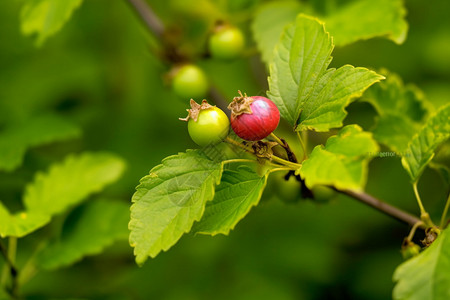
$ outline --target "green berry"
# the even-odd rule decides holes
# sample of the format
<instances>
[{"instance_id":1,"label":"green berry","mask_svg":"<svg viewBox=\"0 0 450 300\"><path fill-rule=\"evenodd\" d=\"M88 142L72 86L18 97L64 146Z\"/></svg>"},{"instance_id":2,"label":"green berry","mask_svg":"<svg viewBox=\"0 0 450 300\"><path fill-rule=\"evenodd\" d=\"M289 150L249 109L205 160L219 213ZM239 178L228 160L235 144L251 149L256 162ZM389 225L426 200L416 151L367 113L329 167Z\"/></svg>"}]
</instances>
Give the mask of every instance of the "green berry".
<instances>
[{"instance_id":1,"label":"green berry","mask_svg":"<svg viewBox=\"0 0 450 300\"><path fill-rule=\"evenodd\" d=\"M209 84L206 76L204 72L198 67L192 64L188 64L183 66L177 70L172 82L173 90L179 97L188 99L193 98L197 99L202 98L207 94L209 88Z\"/></svg>"},{"instance_id":2,"label":"green berry","mask_svg":"<svg viewBox=\"0 0 450 300\"><path fill-rule=\"evenodd\" d=\"M209 39L209 50L212 56L212 57L224 60L229 60L234 59L240 56L243 50L245 45L245 41L244 37L242 33L238 28L227 26L221 25L217 30Z\"/></svg>"},{"instance_id":3,"label":"green berry","mask_svg":"<svg viewBox=\"0 0 450 300\"><path fill-rule=\"evenodd\" d=\"M228 136L230 125L228 117L223 111L215 106L209 105L206 100L203 100L202 104L198 104L193 100L190 101L191 109L187 109L189 113L188 117L179 120L188 121L188 131L191 138L197 145L205 147L203 146L213 145L221 142Z\"/></svg>"},{"instance_id":4,"label":"green berry","mask_svg":"<svg viewBox=\"0 0 450 300\"><path fill-rule=\"evenodd\" d=\"M421 251L421 247L411 242L410 243L402 248L402 255L405 260L409 259L418 255L419 255L420 251Z\"/></svg>"}]
</instances>

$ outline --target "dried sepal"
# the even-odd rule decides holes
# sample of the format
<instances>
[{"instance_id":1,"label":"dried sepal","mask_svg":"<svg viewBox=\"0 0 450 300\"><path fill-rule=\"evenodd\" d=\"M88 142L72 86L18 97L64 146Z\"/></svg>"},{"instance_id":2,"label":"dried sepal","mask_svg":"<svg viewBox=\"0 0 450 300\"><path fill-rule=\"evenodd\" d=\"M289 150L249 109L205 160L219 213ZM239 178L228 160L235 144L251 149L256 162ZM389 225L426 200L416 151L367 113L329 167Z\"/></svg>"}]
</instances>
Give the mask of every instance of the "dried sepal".
<instances>
[{"instance_id":1,"label":"dried sepal","mask_svg":"<svg viewBox=\"0 0 450 300\"><path fill-rule=\"evenodd\" d=\"M279 144L275 142L269 142L257 141L255 142L247 142L246 145L250 145L251 146L254 153L258 158L268 158L270 161L273 155L273 149L271 149Z\"/></svg>"},{"instance_id":2,"label":"dried sepal","mask_svg":"<svg viewBox=\"0 0 450 300\"><path fill-rule=\"evenodd\" d=\"M232 102L229 104L228 109L231 110L232 115L235 117L245 113L246 114L251 114L253 113L250 106L253 102L255 100L251 97L248 97L246 93L243 95L241 91L238 91L238 92L240 96L238 97L234 97Z\"/></svg>"},{"instance_id":3,"label":"dried sepal","mask_svg":"<svg viewBox=\"0 0 450 300\"><path fill-rule=\"evenodd\" d=\"M192 98L190 101L190 103L191 109L187 109L188 115L186 118L179 118L179 120L184 121L189 121L187 120L192 119L196 122L197 122L198 116L200 112L200 111L214 107L208 103L206 99L203 100L201 104L196 103Z\"/></svg>"}]
</instances>

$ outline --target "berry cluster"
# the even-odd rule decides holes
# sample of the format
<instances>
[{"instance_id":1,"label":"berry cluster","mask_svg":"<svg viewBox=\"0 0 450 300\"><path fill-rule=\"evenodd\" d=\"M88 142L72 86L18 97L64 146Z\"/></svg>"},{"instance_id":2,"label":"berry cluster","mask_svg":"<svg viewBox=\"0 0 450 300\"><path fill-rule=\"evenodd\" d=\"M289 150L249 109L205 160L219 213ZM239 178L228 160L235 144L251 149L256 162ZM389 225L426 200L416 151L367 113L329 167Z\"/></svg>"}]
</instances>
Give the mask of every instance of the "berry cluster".
<instances>
[{"instance_id":1,"label":"berry cluster","mask_svg":"<svg viewBox=\"0 0 450 300\"><path fill-rule=\"evenodd\" d=\"M179 120L188 121L188 128L189 134L193 141L200 146L212 145L223 141L228 135L230 124L234 132L241 138L247 141L258 141L268 136L277 128L280 118L280 114L278 109L274 103L269 99L261 96L255 96L249 97L239 92L240 96L234 98L228 107L231 111L230 121L223 111L215 106L211 106L205 99L200 105L191 99L191 109L188 109L188 117Z\"/></svg>"},{"instance_id":2,"label":"berry cluster","mask_svg":"<svg viewBox=\"0 0 450 300\"><path fill-rule=\"evenodd\" d=\"M207 42L208 47L208 51L207 55L215 59L225 61L227 62L239 58L242 54L245 47L245 38L240 29L229 24L219 21L213 30ZM203 70L193 63L177 63L168 74L172 81L172 88L175 94L181 98L192 98L197 99L205 97L209 89L209 83L206 75Z\"/></svg>"}]
</instances>

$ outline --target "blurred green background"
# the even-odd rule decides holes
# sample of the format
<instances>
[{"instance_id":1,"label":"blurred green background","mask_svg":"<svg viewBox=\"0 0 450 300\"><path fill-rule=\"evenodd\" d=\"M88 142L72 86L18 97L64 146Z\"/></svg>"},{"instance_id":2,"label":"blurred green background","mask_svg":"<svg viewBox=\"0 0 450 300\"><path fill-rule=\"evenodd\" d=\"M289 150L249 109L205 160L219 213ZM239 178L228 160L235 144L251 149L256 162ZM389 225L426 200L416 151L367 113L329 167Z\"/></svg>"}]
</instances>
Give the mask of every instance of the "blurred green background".
<instances>
[{"instance_id":1,"label":"blurred green background","mask_svg":"<svg viewBox=\"0 0 450 300\"><path fill-rule=\"evenodd\" d=\"M40 272L21 289L28 299L359 299L390 299L393 285L391 278L395 267L403 261L400 252L401 241L408 233L408 227L348 198L340 197L321 204L305 201L287 204L278 199L276 191L269 185L260 204L229 235L212 237L187 235L168 252L150 260L141 268L135 265L132 250L127 241L118 242L101 255L87 258L71 267L51 272ZM23 188L37 170L45 170L51 163L59 161L69 153L101 150L116 153L125 159L128 167L120 181L107 188L103 195L120 199L128 204L140 178L165 157L195 146L187 134L186 125L177 118L185 115L188 100L176 98L163 77L170 70L157 55L157 42L145 29L125 1L98 0L84 2L61 31L47 40L42 47L36 49L32 38L22 36L20 30L20 8L24 1L0 1L0 130L8 123L25 121L31 117L51 111L71 120L82 128L82 138L34 148L27 152L24 165L12 173L0 172L0 199L11 207L20 202ZM335 50L332 66L340 66L346 63L376 69L384 67L399 74L405 81L417 84L436 108L449 101L450 89L450 2L445 0L428 1L407 0L409 32L406 42L400 46L381 38L363 41ZM182 48L188 53L201 53L204 48L204 36L199 35L219 17L233 16L232 21L247 33L249 49L254 47L248 24L260 0L205 1L153 0L149 2L165 23L176 32L180 31ZM264 94L267 88L265 71L258 55L250 49L248 57L229 63L205 59L198 62L205 70L213 83L229 102L239 89L251 94ZM418 212L409 180L397 157L375 158L371 163L367 191L388 202L414 213ZM444 205L446 188L435 172L427 169L419 185L426 206L436 217ZM350 106L346 123L361 123L367 130L373 123L374 111L368 104L355 103ZM44 228L19 242L19 264L29 253L48 228ZM278 131L281 136L291 134L283 124ZM320 6L320 1L312 1L313 5Z\"/></svg>"}]
</instances>

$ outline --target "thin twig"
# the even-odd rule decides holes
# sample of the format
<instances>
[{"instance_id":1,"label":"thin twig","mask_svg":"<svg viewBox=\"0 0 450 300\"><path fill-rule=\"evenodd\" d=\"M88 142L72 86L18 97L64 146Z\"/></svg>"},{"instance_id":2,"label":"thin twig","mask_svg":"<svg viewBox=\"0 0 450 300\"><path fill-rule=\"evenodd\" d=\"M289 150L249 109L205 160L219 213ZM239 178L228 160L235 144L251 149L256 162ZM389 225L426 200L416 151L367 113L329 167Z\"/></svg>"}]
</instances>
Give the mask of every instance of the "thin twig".
<instances>
[{"instance_id":1,"label":"thin twig","mask_svg":"<svg viewBox=\"0 0 450 300\"><path fill-rule=\"evenodd\" d=\"M161 21L153 11L144 0L127 0L134 9L149 30L155 35L159 38L162 38L165 31L165 27Z\"/></svg>"},{"instance_id":2,"label":"thin twig","mask_svg":"<svg viewBox=\"0 0 450 300\"><path fill-rule=\"evenodd\" d=\"M228 118L229 116L230 118L231 112L228 108L228 103L226 100L218 90L213 86L211 86L209 92L210 97L211 97L216 105L227 114Z\"/></svg>"},{"instance_id":3,"label":"thin twig","mask_svg":"<svg viewBox=\"0 0 450 300\"><path fill-rule=\"evenodd\" d=\"M160 40L162 44L166 47L165 51L170 53L166 53L166 57L172 60L172 63L176 63L184 59L180 53L175 48L174 50L174 45L168 45L165 36L166 28L163 23L148 4L148 3L143 0L127 0L128 2L146 26L146 28ZM216 105L221 109L229 116L229 112L227 108L228 104L226 100L214 86L210 86L209 94L213 100Z\"/></svg>"},{"instance_id":4,"label":"thin twig","mask_svg":"<svg viewBox=\"0 0 450 300\"><path fill-rule=\"evenodd\" d=\"M359 201L376 209L381 212L394 218L404 223L414 226L417 222L423 222L419 218L408 213L400 209L378 199L370 195L363 192L359 192L348 190L336 190L341 193L349 196ZM424 223L418 227L424 228Z\"/></svg>"}]
</instances>

